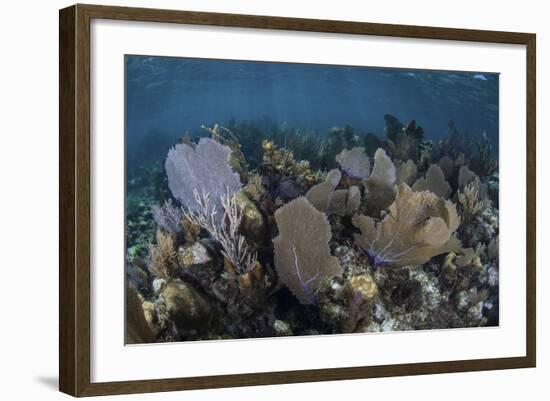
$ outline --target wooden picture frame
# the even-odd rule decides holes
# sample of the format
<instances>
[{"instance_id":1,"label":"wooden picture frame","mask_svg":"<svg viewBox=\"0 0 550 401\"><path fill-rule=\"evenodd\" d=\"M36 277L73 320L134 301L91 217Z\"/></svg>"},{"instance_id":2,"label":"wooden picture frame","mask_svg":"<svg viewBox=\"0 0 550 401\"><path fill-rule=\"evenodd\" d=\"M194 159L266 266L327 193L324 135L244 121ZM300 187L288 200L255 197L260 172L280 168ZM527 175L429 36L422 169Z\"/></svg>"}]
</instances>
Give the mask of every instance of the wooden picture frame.
<instances>
[{"instance_id":1,"label":"wooden picture frame","mask_svg":"<svg viewBox=\"0 0 550 401\"><path fill-rule=\"evenodd\" d=\"M79 4L61 10L59 18L60 35L59 108L60 138L60 199L59 203L60 233L60 266L59 387L62 392L75 396L87 396L213 388L382 377L534 367L536 363L536 279L535 275L536 217L536 145L535 141L536 101L535 87L536 61L535 57L536 39L535 34L336 21L244 15L86 5ZM90 316L90 55L90 20L101 19L189 24L199 25L335 33L429 39L526 45L527 153L527 219L526 300L526 356L516 357L386 365L227 375L93 383L90 379Z\"/></svg>"}]
</instances>

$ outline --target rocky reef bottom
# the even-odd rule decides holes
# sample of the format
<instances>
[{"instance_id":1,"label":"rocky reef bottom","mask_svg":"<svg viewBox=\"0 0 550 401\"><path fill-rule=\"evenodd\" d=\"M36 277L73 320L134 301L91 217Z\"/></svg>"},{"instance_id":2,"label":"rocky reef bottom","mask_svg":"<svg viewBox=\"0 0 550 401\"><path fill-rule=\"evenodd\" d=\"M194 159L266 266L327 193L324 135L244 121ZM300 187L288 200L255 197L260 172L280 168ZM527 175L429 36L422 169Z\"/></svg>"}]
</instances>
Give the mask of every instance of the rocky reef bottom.
<instances>
[{"instance_id":1,"label":"rocky reef bottom","mask_svg":"<svg viewBox=\"0 0 550 401\"><path fill-rule=\"evenodd\" d=\"M137 333L134 337L130 332L129 342L175 341L327 334L497 326L499 322L498 283L498 268L495 263L477 264L459 268L452 262L455 256L439 257L420 267L404 267L396 269L375 269L363 263L363 259L352 246L338 245L333 252L345 268L342 274L331 279L318 292L318 305L301 305L284 286L270 293L254 294L257 290L246 293L246 284L234 282L211 253L209 242L196 242L183 247L180 254L187 271L180 279L151 279L140 259L134 258L132 286L127 293L129 298L136 297L137 301L128 303L128 318L132 321L132 308L137 309L136 320L140 320L139 312L142 307L148 324L141 323L144 332L149 333L151 326L158 329L150 334ZM211 287L207 292L202 286L207 283ZM148 302L143 294L156 299Z\"/></svg>"}]
</instances>

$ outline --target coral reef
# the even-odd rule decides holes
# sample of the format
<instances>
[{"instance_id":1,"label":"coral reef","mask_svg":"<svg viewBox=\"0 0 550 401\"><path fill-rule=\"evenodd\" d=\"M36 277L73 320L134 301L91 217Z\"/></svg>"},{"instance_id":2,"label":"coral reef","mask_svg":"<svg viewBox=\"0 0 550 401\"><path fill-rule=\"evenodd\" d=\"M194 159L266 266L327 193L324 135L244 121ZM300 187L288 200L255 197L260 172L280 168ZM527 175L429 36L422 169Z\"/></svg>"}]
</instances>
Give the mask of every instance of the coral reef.
<instances>
[{"instance_id":1,"label":"coral reef","mask_svg":"<svg viewBox=\"0 0 550 401\"><path fill-rule=\"evenodd\" d=\"M499 278L498 163L487 135L476 142L450 122L448 138L432 143L415 120L403 125L397 117L386 114L385 138L357 132L349 125L320 133L275 123L267 119L203 126L201 134L189 133L158 160L148 160L128 173L126 207L126 343L139 343L260 337L487 326L499 324Z\"/></svg>"}]
</instances>

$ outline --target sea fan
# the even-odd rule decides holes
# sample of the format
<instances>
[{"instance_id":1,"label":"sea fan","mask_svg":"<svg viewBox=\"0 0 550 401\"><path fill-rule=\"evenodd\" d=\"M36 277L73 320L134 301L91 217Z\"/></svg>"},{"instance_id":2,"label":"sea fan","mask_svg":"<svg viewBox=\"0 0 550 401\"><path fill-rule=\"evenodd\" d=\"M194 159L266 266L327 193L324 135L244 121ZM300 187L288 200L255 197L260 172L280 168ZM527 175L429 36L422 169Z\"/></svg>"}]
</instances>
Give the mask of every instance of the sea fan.
<instances>
[{"instance_id":1,"label":"sea fan","mask_svg":"<svg viewBox=\"0 0 550 401\"><path fill-rule=\"evenodd\" d=\"M196 202L195 191L201 194L209 194L211 201L212 212L216 215L218 224L223 214L221 200L223 196L232 195L241 189L241 182L238 174L233 171L229 163L231 155L231 149L227 146L221 144L210 138L201 138L195 148L187 144L178 144L169 151L165 164L169 187L174 197L191 211L200 212L200 205Z\"/></svg>"},{"instance_id":2,"label":"sea fan","mask_svg":"<svg viewBox=\"0 0 550 401\"><path fill-rule=\"evenodd\" d=\"M376 267L387 266L398 267L408 265L414 266L423 264L436 255L449 252L457 252L460 248L460 241L453 235L460 223L455 204L448 200L446 201L430 192L414 192L405 184L401 184L398 188L397 196L393 204L389 207L388 214L378 223L371 217L362 215L353 217L353 223L362 233L354 235L355 242L367 255L371 264Z\"/></svg>"},{"instance_id":3,"label":"sea fan","mask_svg":"<svg viewBox=\"0 0 550 401\"><path fill-rule=\"evenodd\" d=\"M286 285L302 304L315 304L314 291L327 279L340 273L342 269L337 258L331 255L328 243L331 237L330 225L325 214L320 212L304 197L299 197L276 211L275 216L280 235L274 239L275 265L277 272L282 282Z\"/></svg>"}]
</instances>

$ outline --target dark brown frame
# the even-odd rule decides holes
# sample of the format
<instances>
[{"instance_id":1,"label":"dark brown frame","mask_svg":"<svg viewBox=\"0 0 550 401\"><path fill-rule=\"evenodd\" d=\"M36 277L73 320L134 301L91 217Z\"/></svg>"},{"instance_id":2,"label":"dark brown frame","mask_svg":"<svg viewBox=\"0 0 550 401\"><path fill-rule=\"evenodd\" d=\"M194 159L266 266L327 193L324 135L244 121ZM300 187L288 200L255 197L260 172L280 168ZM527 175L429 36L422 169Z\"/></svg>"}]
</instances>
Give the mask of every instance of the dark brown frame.
<instances>
[{"instance_id":1,"label":"dark brown frame","mask_svg":"<svg viewBox=\"0 0 550 401\"><path fill-rule=\"evenodd\" d=\"M60 101L59 108L60 138L60 199L59 203L60 233L60 266L59 387L61 391L74 396L85 396L212 388L395 376L536 367L536 275L535 258L536 236L535 220L536 212L536 131L536 38L535 34L352 22L197 12L86 5L80 4L59 10L60 44ZM358 367L273 372L149 380L90 383L90 102L90 22L92 18L251 28L264 28L286 30L449 40L517 44L526 46L527 86L527 257L526 261L527 291L526 356L517 357Z\"/></svg>"}]
</instances>

